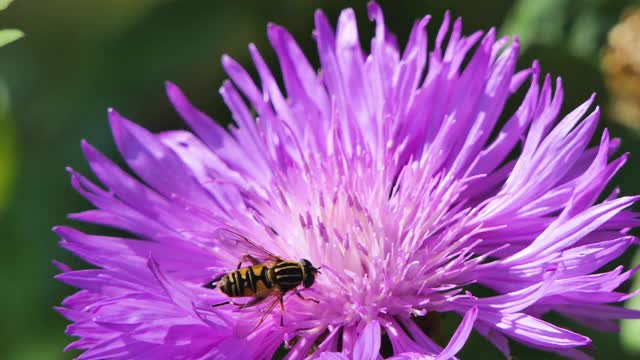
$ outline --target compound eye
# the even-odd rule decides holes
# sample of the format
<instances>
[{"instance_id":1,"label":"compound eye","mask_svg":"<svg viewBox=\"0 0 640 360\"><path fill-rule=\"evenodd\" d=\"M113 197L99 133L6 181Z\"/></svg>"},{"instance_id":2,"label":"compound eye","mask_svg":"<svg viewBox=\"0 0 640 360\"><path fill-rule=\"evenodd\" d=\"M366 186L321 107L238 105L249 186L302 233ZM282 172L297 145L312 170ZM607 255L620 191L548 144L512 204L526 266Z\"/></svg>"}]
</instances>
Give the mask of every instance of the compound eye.
<instances>
[{"instance_id":1,"label":"compound eye","mask_svg":"<svg viewBox=\"0 0 640 360\"><path fill-rule=\"evenodd\" d=\"M308 288L313 285L313 284L315 280L315 275L311 273L309 273L305 278L303 284L305 288Z\"/></svg>"}]
</instances>

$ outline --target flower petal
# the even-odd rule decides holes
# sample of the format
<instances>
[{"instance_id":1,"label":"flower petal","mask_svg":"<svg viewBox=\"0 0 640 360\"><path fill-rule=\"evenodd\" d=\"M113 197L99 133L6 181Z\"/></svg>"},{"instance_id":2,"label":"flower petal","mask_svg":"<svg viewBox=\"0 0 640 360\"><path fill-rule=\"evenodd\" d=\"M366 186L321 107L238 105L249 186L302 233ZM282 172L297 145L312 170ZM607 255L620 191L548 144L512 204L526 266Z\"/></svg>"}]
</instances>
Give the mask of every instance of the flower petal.
<instances>
[{"instance_id":1,"label":"flower petal","mask_svg":"<svg viewBox=\"0 0 640 360\"><path fill-rule=\"evenodd\" d=\"M368 322L356 341L353 351L353 356L355 359L374 360L379 356L381 336L380 325L376 319Z\"/></svg>"},{"instance_id":2,"label":"flower petal","mask_svg":"<svg viewBox=\"0 0 640 360\"><path fill-rule=\"evenodd\" d=\"M592 342L589 338L555 326L544 321L523 313L507 314L502 315L498 313L482 311L478 318L486 324L499 330L508 336L518 340L527 344L534 344L551 348L569 348L587 345Z\"/></svg>"},{"instance_id":3,"label":"flower petal","mask_svg":"<svg viewBox=\"0 0 640 360\"><path fill-rule=\"evenodd\" d=\"M472 330L479 312L477 307L473 307L467 311L463 318L461 323L447 345L442 352L437 355L436 360L443 360L450 359L460 351L464 345Z\"/></svg>"}]
</instances>

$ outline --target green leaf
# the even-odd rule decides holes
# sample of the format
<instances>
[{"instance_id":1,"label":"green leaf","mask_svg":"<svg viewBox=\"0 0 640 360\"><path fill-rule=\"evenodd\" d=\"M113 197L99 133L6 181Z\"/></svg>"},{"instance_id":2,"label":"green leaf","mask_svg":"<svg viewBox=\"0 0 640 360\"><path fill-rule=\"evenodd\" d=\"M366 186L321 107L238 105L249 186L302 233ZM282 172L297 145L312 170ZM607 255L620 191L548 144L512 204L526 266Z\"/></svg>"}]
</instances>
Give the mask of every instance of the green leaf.
<instances>
[{"instance_id":1,"label":"green leaf","mask_svg":"<svg viewBox=\"0 0 640 360\"><path fill-rule=\"evenodd\" d=\"M0 83L0 216L4 211L8 203L12 190L16 173L16 160L17 156L16 143L16 132L9 110L9 100L8 91L5 84Z\"/></svg>"},{"instance_id":2,"label":"green leaf","mask_svg":"<svg viewBox=\"0 0 640 360\"><path fill-rule=\"evenodd\" d=\"M621 339L624 349L633 353L640 353L640 320L636 319L626 319L621 322ZM636 296L627 302L626 307L630 309L640 310L640 296ZM640 273L635 276L631 291L633 291L640 288ZM640 250L638 250L632 263L635 266L640 264Z\"/></svg>"},{"instance_id":3,"label":"green leaf","mask_svg":"<svg viewBox=\"0 0 640 360\"><path fill-rule=\"evenodd\" d=\"M3 29L5 30L0 30L0 47L8 44L24 36L24 34L21 30L15 29Z\"/></svg>"},{"instance_id":4,"label":"green leaf","mask_svg":"<svg viewBox=\"0 0 640 360\"><path fill-rule=\"evenodd\" d=\"M564 34L563 26L566 21L569 0L519 0L514 5L506 19L501 29L502 35L518 35L522 49L533 43L553 43L558 41Z\"/></svg>"},{"instance_id":5,"label":"green leaf","mask_svg":"<svg viewBox=\"0 0 640 360\"><path fill-rule=\"evenodd\" d=\"M0 11L4 10L15 0L0 0Z\"/></svg>"}]
</instances>

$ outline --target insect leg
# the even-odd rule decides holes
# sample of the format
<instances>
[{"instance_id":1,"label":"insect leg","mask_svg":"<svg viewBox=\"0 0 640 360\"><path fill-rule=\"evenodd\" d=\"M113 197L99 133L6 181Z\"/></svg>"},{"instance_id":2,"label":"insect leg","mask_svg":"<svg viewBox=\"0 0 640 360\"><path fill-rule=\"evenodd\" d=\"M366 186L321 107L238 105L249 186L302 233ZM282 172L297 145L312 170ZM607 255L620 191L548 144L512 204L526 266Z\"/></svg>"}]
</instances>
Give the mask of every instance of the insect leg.
<instances>
[{"instance_id":1,"label":"insect leg","mask_svg":"<svg viewBox=\"0 0 640 360\"><path fill-rule=\"evenodd\" d=\"M280 325L282 328L283 324L284 310L283 296L280 296L279 299L281 310L281 314Z\"/></svg>"},{"instance_id":2,"label":"insect leg","mask_svg":"<svg viewBox=\"0 0 640 360\"><path fill-rule=\"evenodd\" d=\"M245 306L247 304L241 304L235 303L231 301L227 301L225 302L212 305L212 307L216 307L225 305L230 304L241 307Z\"/></svg>"},{"instance_id":3,"label":"insect leg","mask_svg":"<svg viewBox=\"0 0 640 360\"><path fill-rule=\"evenodd\" d=\"M225 302L212 305L212 307L216 307L225 305L230 304L231 304L231 301L227 301Z\"/></svg>"},{"instance_id":4,"label":"insect leg","mask_svg":"<svg viewBox=\"0 0 640 360\"><path fill-rule=\"evenodd\" d=\"M301 299L307 301L312 301L316 303L319 303L319 301L315 299L311 298L306 298L301 295L299 291L296 291L295 294Z\"/></svg>"},{"instance_id":5,"label":"insect leg","mask_svg":"<svg viewBox=\"0 0 640 360\"><path fill-rule=\"evenodd\" d=\"M260 264L260 261L258 260L254 257L248 254L243 256L237 266L237 269L240 269L242 265L242 263L248 260L249 261L254 265Z\"/></svg>"}]
</instances>

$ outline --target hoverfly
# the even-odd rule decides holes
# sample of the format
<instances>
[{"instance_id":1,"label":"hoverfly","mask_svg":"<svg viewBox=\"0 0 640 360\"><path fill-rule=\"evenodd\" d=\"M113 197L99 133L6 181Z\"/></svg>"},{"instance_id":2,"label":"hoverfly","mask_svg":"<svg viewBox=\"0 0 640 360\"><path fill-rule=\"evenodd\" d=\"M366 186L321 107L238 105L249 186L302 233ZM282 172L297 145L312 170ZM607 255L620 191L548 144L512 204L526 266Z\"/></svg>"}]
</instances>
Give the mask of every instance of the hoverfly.
<instances>
[{"instance_id":1,"label":"hoverfly","mask_svg":"<svg viewBox=\"0 0 640 360\"><path fill-rule=\"evenodd\" d=\"M297 289L301 284L305 289L314 285L315 277L319 273L319 268L315 268L309 260L303 259L299 261L285 260L277 256L245 237L233 231L219 228L216 232L216 239L230 248L237 248L244 252L235 271L229 272L218 277L205 285L206 288L213 289L217 288L224 294L230 298L243 297L253 297L249 301L243 304L237 304L230 300L212 306L214 307L231 304L245 308L259 304L269 298L274 298L262 316L249 332L253 331L262 323L278 302L282 310L281 314L280 325L283 326L284 308L284 297L287 292L292 291L301 299L318 303L317 300L303 297ZM242 264L247 261L252 262L250 266L242 267Z\"/></svg>"}]
</instances>

